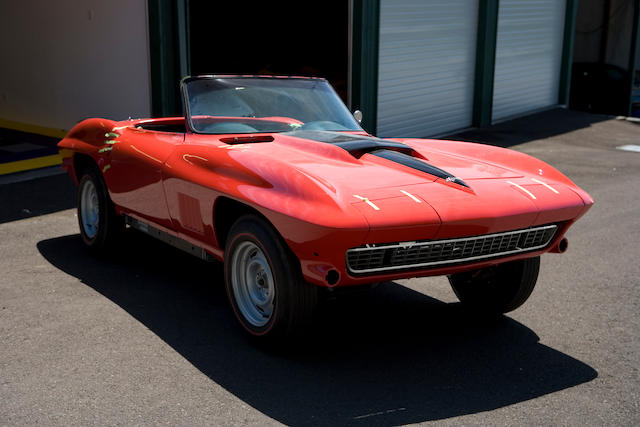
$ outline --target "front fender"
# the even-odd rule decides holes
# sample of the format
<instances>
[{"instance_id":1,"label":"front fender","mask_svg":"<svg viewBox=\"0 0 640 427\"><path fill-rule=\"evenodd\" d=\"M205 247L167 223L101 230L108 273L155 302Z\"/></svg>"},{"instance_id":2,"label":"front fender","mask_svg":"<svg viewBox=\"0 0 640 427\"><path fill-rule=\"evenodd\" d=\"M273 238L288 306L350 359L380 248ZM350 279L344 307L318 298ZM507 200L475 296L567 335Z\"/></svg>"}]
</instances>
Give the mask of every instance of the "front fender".
<instances>
[{"instance_id":1,"label":"front fender","mask_svg":"<svg viewBox=\"0 0 640 427\"><path fill-rule=\"evenodd\" d=\"M290 162L285 162L273 157L268 158L249 152L244 152L241 145L230 149L228 145L216 147L185 144L174 152L166 162L165 172L168 181L176 180L192 183L212 190L217 194L224 194L236 200L258 209L277 212L304 222L332 228L368 228L365 218L350 203L346 203L341 199L342 195L330 184L297 168Z\"/></svg>"}]
</instances>

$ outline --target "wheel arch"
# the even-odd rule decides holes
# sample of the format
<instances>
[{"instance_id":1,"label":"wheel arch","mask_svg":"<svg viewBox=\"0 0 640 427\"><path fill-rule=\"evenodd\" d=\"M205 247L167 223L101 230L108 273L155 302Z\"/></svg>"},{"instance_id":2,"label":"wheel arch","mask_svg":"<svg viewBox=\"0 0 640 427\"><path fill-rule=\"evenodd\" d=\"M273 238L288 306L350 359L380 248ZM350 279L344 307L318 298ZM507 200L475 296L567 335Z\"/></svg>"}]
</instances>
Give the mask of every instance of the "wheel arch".
<instances>
[{"instance_id":1,"label":"wheel arch","mask_svg":"<svg viewBox=\"0 0 640 427\"><path fill-rule=\"evenodd\" d=\"M97 173L104 183L106 188L108 198L112 201L110 191L106 183L104 175L99 166L97 161L90 154L79 153L75 152L73 156L73 170L72 177L78 185L84 174L89 170L93 170Z\"/></svg>"},{"instance_id":2,"label":"wheel arch","mask_svg":"<svg viewBox=\"0 0 640 427\"><path fill-rule=\"evenodd\" d=\"M220 196L214 201L213 212L214 235L219 246L223 251L226 245L229 232L236 220L244 215L255 215L271 225L278 235L282 238L282 236L272 222L259 211L251 206L247 204L225 196Z\"/></svg>"},{"instance_id":3,"label":"wheel arch","mask_svg":"<svg viewBox=\"0 0 640 427\"><path fill-rule=\"evenodd\" d=\"M89 155L81 153L74 153L73 158L73 164L74 176L75 180L79 183L85 171L91 168L96 168L94 169L99 170L96 161Z\"/></svg>"}]
</instances>

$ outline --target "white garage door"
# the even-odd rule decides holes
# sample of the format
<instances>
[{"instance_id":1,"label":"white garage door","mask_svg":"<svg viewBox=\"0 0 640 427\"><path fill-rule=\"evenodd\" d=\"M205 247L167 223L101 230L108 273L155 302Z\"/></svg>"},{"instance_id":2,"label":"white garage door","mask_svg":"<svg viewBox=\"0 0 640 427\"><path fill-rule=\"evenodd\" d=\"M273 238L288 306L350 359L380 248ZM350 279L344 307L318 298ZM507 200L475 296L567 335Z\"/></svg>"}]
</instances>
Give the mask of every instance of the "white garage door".
<instances>
[{"instance_id":1,"label":"white garage door","mask_svg":"<svg viewBox=\"0 0 640 427\"><path fill-rule=\"evenodd\" d=\"M558 104L566 0L500 0L499 7L493 103L493 121Z\"/></svg>"},{"instance_id":2,"label":"white garage door","mask_svg":"<svg viewBox=\"0 0 640 427\"><path fill-rule=\"evenodd\" d=\"M478 4L477 0L446 0L442 1L406 0L380 0L380 33L377 135L381 136L420 137L436 135L470 126L472 121Z\"/></svg>"}]
</instances>

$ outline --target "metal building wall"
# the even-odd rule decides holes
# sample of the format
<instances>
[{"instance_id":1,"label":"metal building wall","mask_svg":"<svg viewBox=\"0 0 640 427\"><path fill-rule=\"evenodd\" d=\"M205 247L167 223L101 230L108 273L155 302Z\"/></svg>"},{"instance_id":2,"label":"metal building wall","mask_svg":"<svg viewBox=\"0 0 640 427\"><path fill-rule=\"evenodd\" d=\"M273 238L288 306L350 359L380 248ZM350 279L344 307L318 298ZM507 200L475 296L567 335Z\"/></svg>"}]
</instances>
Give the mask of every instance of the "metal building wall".
<instances>
[{"instance_id":1,"label":"metal building wall","mask_svg":"<svg viewBox=\"0 0 640 427\"><path fill-rule=\"evenodd\" d=\"M89 117L102 117L120 119L149 116L151 110L146 4L145 0L115 0L106 2L99 0L34 0L27 2L0 1L0 55L2 62L0 69L0 124L5 127L13 127L60 136L80 120Z\"/></svg>"},{"instance_id":2,"label":"metal building wall","mask_svg":"<svg viewBox=\"0 0 640 427\"><path fill-rule=\"evenodd\" d=\"M385 136L421 137L440 134L470 126L472 122L478 9L478 0L450 0L425 2L420 0L380 0L380 23L378 97L377 107L378 111L377 135Z\"/></svg>"},{"instance_id":3,"label":"metal building wall","mask_svg":"<svg viewBox=\"0 0 640 427\"><path fill-rule=\"evenodd\" d=\"M566 0L501 0L499 4L493 103L493 121L502 119L558 104L562 56Z\"/></svg>"}]
</instances>

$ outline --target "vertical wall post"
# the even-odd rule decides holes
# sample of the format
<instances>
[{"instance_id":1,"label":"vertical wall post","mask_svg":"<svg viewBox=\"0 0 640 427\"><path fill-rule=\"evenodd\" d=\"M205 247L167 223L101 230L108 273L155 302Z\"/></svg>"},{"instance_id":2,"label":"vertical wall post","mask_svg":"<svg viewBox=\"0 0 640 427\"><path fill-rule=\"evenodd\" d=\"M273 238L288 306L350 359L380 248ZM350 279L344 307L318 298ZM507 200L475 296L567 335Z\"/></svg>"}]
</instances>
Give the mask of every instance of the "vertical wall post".
<instances>
[{"instance_id":1,"label":"vertical wall post","mask_svg":"<svg viewBox=\"0 0 640 427\"><path fill-rule=\"evenodd\" d=\"M149 41L151 76L152 115L156 117L181 115L181 102L179 90L179 80L189 72L188 16L188 0L148 0Z\"/></svg>"},{"instance_id":2,"label":"vertical wall post","mask_svg":"<svg viewBox=\"0 0 640 427\"><path fill-rule=\"evenodd\" d=\"M638 58L637 59L638 45L640 42L640 2L637 1L633 3L634 6L633 23L631 35L631 41L628 70L629 68L629 83L627 115L631 116L632 112L633 90L633 85Z\"/></svg>"},{"instance_id":3,"label":"vertical wall post","mask_svg":"<svg viewBox=\"0 0 640 427\"><path fill-rule=\"evenodd\" d=\"M190 24L189 15L190 11L189 6L190 0L179 0L176 2L177 12L177 21L176 26L178 42L177 49L178 47L180 79L186 76L190 75L190 49L189 34Z\"/></svg>"},{"instance_id":4,"label":"vertical wall post","mask_svg":"<svg viewBox=\"0 0 640 427\"><path fill-rule=\"evenodd\" d=\"M475 73L474 88L474 98L472 124L479 127L491 125L492 120L493 94L496 50L499 0L482 0L479 2Z\"/></svg>"},{"instance_id":5,"label":"vertical wall post","mask_svg":"<svg viewBox=\"0 0 640 427\"><path fill-rule=\"evenodd\" d=\"M352 75L351 100L352 108L363 111L362 127L370 133L375 134L377 129L377 115L378 65L380 5L380 0L353 0L352 61Z\"/></svg>"},{"instance_id":6,"label":"vertical wall post","mask_svg":"<svg viewBox=\"0 0 640 427\"><path fill-rule=\"evenodd\" d=\"M570 93L572 70L573 57L575 37L576 20L578 7L578 0L566 0L566 6L563 43L561 66L561 72L559 84L559 105L569 105Z\"/></svg>"}]
</instances>

